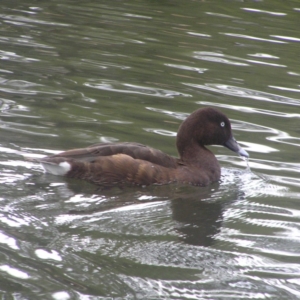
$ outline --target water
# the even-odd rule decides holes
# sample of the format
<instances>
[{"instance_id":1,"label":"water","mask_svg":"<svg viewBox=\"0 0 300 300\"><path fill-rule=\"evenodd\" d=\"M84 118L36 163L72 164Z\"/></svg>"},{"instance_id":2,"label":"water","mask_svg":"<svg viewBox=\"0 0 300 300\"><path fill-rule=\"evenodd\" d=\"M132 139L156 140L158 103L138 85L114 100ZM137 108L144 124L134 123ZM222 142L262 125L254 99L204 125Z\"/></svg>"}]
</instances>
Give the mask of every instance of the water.
<instances>
[{"instance_id":1,"label":"water","mask_svg":"<svg viewBox=\"0 0 300 300\"><path fill-rule=\"evenodd\" d=\"M2 1L0 9L0 126L0 291L1 299L269 299L300 299L300 255L299 165L298 161L300 101L299 24L300 5L298 1L118 1L84 1ZM205 188L169 186L100 191L95 186L82 182L44 174L40 165L24 160L23 156L37 157L76 147L82 147L102 141L134 141L158 148L172 155L177 155L174 144L178 126L185 117L194 110L205 105L219 108L231 119L235 137L250 155L249 162L244 161L223 147L211 147L222 167L222 181Z\"/></svg>"}]
</instances>

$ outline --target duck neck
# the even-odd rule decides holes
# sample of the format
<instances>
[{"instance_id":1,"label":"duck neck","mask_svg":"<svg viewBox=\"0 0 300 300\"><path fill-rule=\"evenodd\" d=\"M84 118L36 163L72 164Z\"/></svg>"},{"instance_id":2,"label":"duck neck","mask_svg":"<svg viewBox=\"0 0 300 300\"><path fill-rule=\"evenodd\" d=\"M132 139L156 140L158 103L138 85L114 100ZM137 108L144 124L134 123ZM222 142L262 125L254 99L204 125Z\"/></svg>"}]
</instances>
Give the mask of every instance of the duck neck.
<instances>
[{"instance_id":1,"label":"duck neck","mask_svg":"<svg viewBox=\"0 0 300 300\"><path fill-rule=\"evenodd\" d=\"M204 146L200 145L196 143L193 143L184 148L179 152L181 161L187 164L192 165L199 167L207 167L213 165L218 164L218 162L214 154L208 149Z\"/></svg>"}]
</instances>

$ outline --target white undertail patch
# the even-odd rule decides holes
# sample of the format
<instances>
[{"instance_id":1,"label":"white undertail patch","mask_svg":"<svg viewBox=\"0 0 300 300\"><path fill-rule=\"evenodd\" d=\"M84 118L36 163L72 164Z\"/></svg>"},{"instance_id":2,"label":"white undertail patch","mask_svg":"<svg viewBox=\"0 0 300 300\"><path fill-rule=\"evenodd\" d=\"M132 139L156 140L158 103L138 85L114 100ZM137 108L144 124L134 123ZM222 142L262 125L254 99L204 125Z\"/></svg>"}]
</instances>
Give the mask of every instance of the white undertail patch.
<instances>
[{"instance_id":1,"label":"white undertail patch","mask_svg":"<svg viewBox=\"0 0 300 300\"><path fill-rule=\"evenodd\" d=\"M54 175L58 175L63 176L67 174L71 169L71 164L65 161L58 164L47 162L42 161L41 163L46 172Z\"/></svg>"}]
</instances>

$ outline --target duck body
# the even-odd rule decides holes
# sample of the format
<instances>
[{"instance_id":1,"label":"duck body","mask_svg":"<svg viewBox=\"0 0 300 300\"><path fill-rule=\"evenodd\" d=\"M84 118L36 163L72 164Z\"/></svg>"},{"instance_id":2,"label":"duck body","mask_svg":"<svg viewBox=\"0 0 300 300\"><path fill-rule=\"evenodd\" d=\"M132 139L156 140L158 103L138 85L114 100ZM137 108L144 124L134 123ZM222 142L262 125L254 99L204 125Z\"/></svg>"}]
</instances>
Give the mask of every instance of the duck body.
<instances>
[{"instance_id":1,"label":"duck body","mask_svg":"<svg viewBox=\"0 0 300 300\"><path fill-rule=\"evenodd\" d=\"M141 186L145 186L153 184L162 184L177 183L201 186L205 186L220 179L221 173L219 164L214 154L204 145L222 145L236 152L242 156L248 157L247 152L241 148L234 139L232 135L230 122L224 114L213 108L203 108L195 111L182 123L178 131L176 142L180 157L176 158L150 147L136 143L102 143L90 146L86 148L69 150L56 155L45 157L39 161L47 172L56 175L62 175L68 177L82 179L104 187L135 185Z\"/></svg>"}]
</instances>

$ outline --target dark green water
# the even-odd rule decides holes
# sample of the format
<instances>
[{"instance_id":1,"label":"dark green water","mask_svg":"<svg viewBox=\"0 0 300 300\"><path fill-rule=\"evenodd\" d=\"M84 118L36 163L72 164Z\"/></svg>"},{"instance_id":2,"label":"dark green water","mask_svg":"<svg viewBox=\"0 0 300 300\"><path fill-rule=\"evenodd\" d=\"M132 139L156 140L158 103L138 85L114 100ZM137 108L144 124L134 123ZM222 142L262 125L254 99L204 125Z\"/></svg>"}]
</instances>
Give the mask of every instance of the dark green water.
<instances>
[{"instance_id":1,"label":"dark green water","mask_svg":"<svg viewBox=\"0 0 300 300\"><path fill-rule=\"evenodd\" d=\"M299 299L300 295L300 166L299 161L300 119L300 1L86 1L31 1L1 1L0 8L0 299L89 299ZM223 147L211 147L222 167L222 182L203 188L170 186L98 191L95 186L82 182L44 174L41 167L23 159L23 155L37 157L76 147L82 147L102 141L134 141L157 148L176 156L175 141L177 129L182 120L195 109L205 106L219 107L230 118L236 139L250 154L249 171L245 162Z\"/></svg>"}]
</instances>

